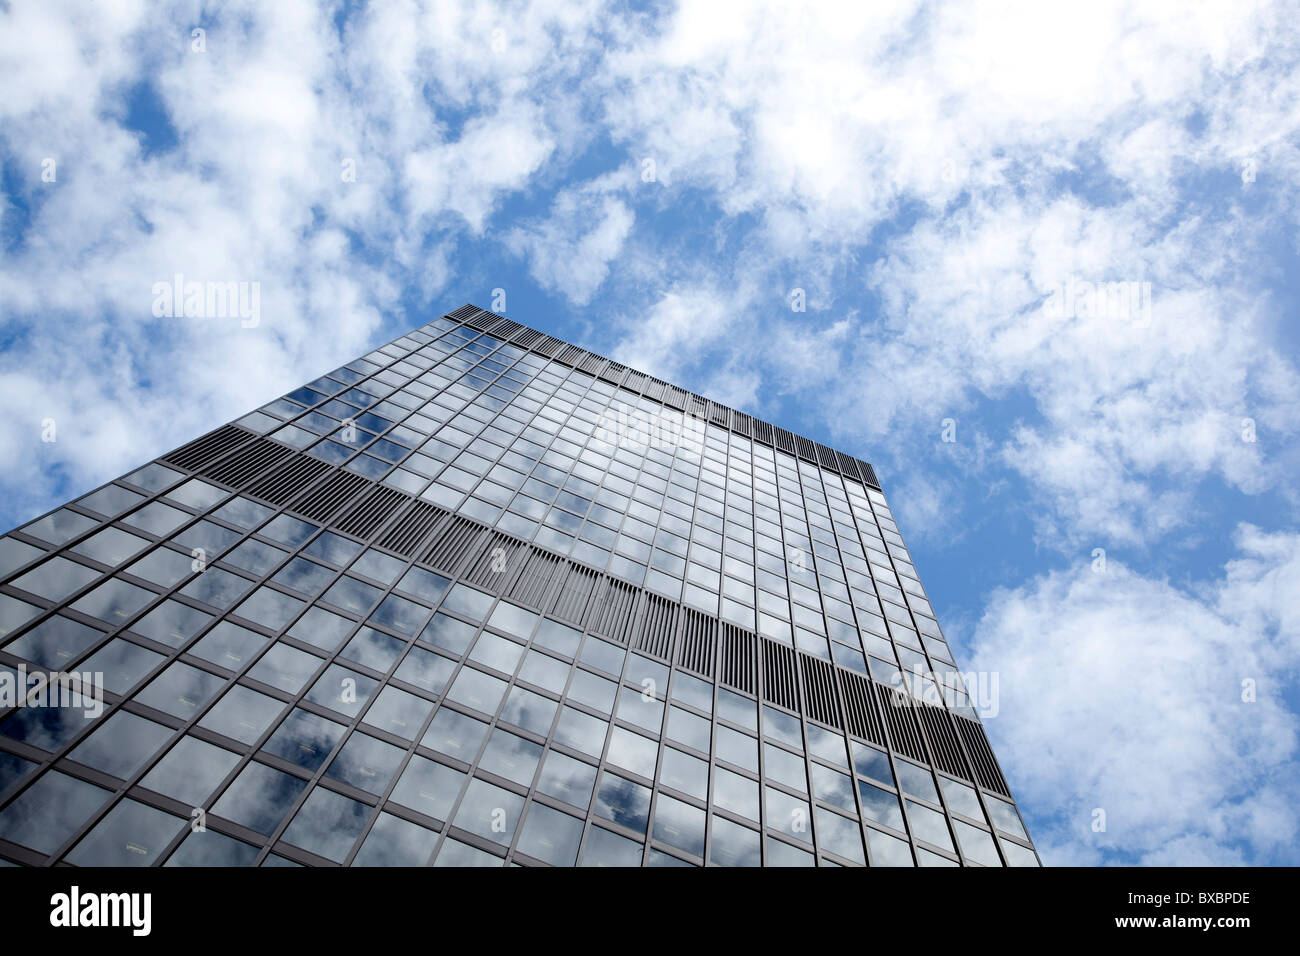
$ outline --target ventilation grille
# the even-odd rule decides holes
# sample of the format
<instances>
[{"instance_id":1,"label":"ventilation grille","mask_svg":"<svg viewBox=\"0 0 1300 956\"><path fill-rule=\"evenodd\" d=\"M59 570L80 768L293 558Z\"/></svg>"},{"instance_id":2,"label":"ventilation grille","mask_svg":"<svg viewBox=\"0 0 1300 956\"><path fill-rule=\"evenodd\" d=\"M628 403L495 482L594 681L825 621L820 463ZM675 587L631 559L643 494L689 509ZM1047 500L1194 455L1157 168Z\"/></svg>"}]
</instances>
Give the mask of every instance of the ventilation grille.
<instances>
[{"instance_id":1,"label":"ventilation grille","mask_svg":"<svg viewBox=\"0 0 1300 956\"><path fill-rule=\"evenodd\" d=\"M878 701L888 729L893 749L922 763L928 763L923 743L917 725L910 697L899 691L876 683L875 688Z\"/></svg>"},{"instance_id":2,"label":"ventilation grille","mask_svg":"<svg viewBox=\"0 0 1300 956\"><path fill-rule=\"evenodd\" d=\"M211 463L244 441L255 436L250 432L236 426L228 424L187 444L163 457L161 460L188 470L196 470Z\"/></svg>"},{"instance_id":3,"label":"ventilation grille","mask_svg":"<svg viewBox=\"0 0 1300 956\"><path fill-rule=\"evenodd\" d=\"M790 432L782 428L774 426L774 442L777 449L791 455L797 454L797 450L795 442L795 436Z\"/></svg>"},{"instance_id":4,"label":"ventilation grille","mask_svg":"<svg viewBox=\"0 0 1300 956\"><path fill-rule=\"evenodd\" d=\"M773 432L773 427L770 423L757 419L753 419L753 438L763 444L771 447L774 443Z\"/></svg>"},{"instance_id":5,"label":"ventilation grille","mask_svg":"<svg viewBox=\"0 0 1300 956\"><path fill-rule=\"evenodd\" d=\"M799 660L804 693L805 710L806 716L838 729L842 723L835 687L834 670L828 662L800 653Z\"/></svg>"},{"instance_id":6,"label":"ventilation grille","mask_svg":"<svg viewBox=\"0 0 1300 956\"><path fill-rule=\"evenodd\" d=\"M579 363L578 368L583 371L594 375L599 373L602 369L605 363L605 359L590 353L586 353Z\"/></svg>"},{"instance_id":7,"label":"ventilation grille","mask_svg":"<svg viewBox=\"0 0 1300 956\"><path fill-rule=\"evenodd\" d=\"M305 456L297 456L286 466L264 476L246 490L249 494L277 505L284 505L323 474L331 470L330 466L324 462Z\"/></svg>"},{"instance_id":8,"label":"ventilation grille","mask_svg":"<svg viewBox=\"0 0 1300 956\"><path fill-rule=\"evenodd\" d=\"M323 522L345 504L361 489L369 484L366 479L358 475L343 471L334 471L326 479L309 491L293 506L293 510L311 519Z\"/></svg>"},{"instance_id":9,"label":"ventilation grille","mask_svg":"<svg viewBox=\"0 0 1300 956\"><path fill-rule=\"evenodd\" d=\"M879 490L881 486L872 465L861 460L857 460L858 468L864 482L869 485Z\"/></svg>"},{"instance_id":10,"label":"ventilation grille","mask_svg":"<svg viewBox=\"0 0 1300 956\"><path fill-rule=\"evenodd\" d=\"M756 674L757 638L752 634L738 627L724 622L722 626L721 646L719 657L719 682L750 694L756 694Z\"/></svg>"},{"instance_id":11,"label":"ventilation grille","mask_svg":"<svg viewBox=\"0 0 1300 956\"><path fill-rule=\"evenodd\" d=\"M481 532L481 526L471 520L461 517L453 517L438 532L425 553L423 561L435 568L450 574L454 574L465 555L471 548Z\"/></svg>"},{"instance_id":12,"label":"ventilation grille","mask_svg":"<svg viewBox=\"0 0 1300 956\"><path fill-rule=\"evenodd\" d=\"M729 408L710 402L709 405L709 418L713 423L725 428L729 426Z\"/></svg>"},{"instance_id":13,"label":"ventilation grille","mask_svg":"<svg viewBox=\"0 0 1300 956\"><path fill-rule=\"evenodd\" d=\"M597 577L596 572L569 562L564 579L550 611L556 616L580 627Z\"/></svg>"},{"instance_id":14,"label":"ventilation grille","mask_svg":"<svg viewBox=\"0 0 1300 956\"><path fill-rule=\"evenodd\" d=\"M497 594L502 593L523 561L526 546L519 540L499 532L493 532L488 535L482 548L465 573L467 579Z\"/></svg>"},{"instance_id":15,"label":"ventilation grille","mask_svg":"<svg viewBox=\"0 0 1300 956\"><path fill-rule=\"evenodd\" d=\"M752 432L751 426L752 420L747 414L737 411L733 411L732 416L732 428L739 434L746 437L750 437Z\"/></svg>"},{"instance_id":16,"label":"ventilation grille","mask_svg":"<svg viewBox=\"0 0 1300 956\"><path fill-rule=\"evenodd\" d=\"M687 399L687 393L675 386L669 384L665 389L663 400L665 403L678 410L685 410Z\"/></svg>"},{"instance_id":17,"label":"ventilation grille","mask_svg":"<svg viewBox=\"0 0 1300 956\"><path fill-rule=\"evenodd\" d=\"M414 557L424 539L433 528L447 513L440 508L423 501L414 501L377 542L382 546L409 557Z\"/></svg>"},{"instance_id":18,"label":"ventilation grille","mask_svg":"<svg viewBox=\"0 0 1300 956\"><path fill-rule=\"evenodd\" d=\"M485 332L494 325L499 317L496 313L488 312L483 310L479 310L465 320L465 324L477 330Z\"/></svg>"},{"instance_id":19,"label":"ventilation grille","mask_svg":"<svg viewBox=\"0 0 1300 956\"><path fill-rule=\"evenodd\" d=\"M918 714L936 764L941 769L955 776L971 779L962 755L961 746L945 711L940 708L921 702L916 708Z\"/></svg>"},{"instance_id":20,"label":"ventilation grille","mask_svg":"<svg viewBox=\"0 0 1300 956\"><path fill-rule=\"evenodd\" d=\"M646 384L644 392L645 396L654 400L661 400L667 383L655 378L650 378Z\"/></svg>"},{"instance_id":21,"label":"ventilation grille","mask_svg":"<svg viewBox=\"0 0 1300 956\"><path fill-rule=\"evenodd\" d=\"M550 357L555 357L567 344L548 335L543 334L541 338L533 347L534 350Z\"/></svg>"},{"instance_id":22,"label":"ventilation grille","mask_svg":"<svg viewBox=\"0 0 1300 956\"><path fill-rule=\"evenodd\" d=\"M574 345L565 345L558 355L555 356L556 360L571 366L576 366L580 364L582 357L586 354L584 350Z\"/></svg>"},{"instance_id":23,"label":"ventilation grille","mask_svg":"<svg viewBox=\"0 0 1300 956\"><path fill-rule=\"evenodd\" d=\"M682 608L681 625L677 645L677 662L679 666L711 679L714 674L714 658L716 638L717 621L689 608Z\"/></svg>"},{"instance_id":24,"label":"ventilation grille","mask_svg":"<svg viewBox=\"0 0 1300 956\"><path fill-rule=\"evenodd\" d=\"M275 466L294 456L293 450L281 444L258 437L234 454L202 469L201 473L216 481L232 487L242 486L255 476L266 470Z\"/></svg>"},{"instance_id":25,"label":"ventilation grille","mask_svg":"<svg viewBox=\"0 0 1300 956\"><path fill-rule=\"evenodd\" d=\"M845 705L846 727L851 734L882 747L887 747L883 724L873 698L872 685L867 678L854 672L841 670L839 676Z\"/></svg>"},{"instance_id":26,"label":"ventilation grille","mask_svg":"<svg viewBox=\"0 0 1300 956\"><path fill-rule=\"evenodd\" d=\"M799 712L795 662L795 652L789 647L764 639L760 639L762 661L763 699L769 702L794 711Z\"/></svg>"},{"instance_id":27,"label":"ventilation grille","mask_svg":"<svg viewBox=\"0 0 1300 956\"><path fill-rule=\"evenodd\" d=\"M797 455L801 458L813 463L817 463L816 446L812 441L799 435L794 435L795 443L797 451Z\"/></svg>"},{"instance_id":28,"label":"ventilation grille","mask_svg":"<svg viewBox=\"0 0 1300 956\"><path fill-rule=\"evenodd\" d=\"M458 322L460 322L476 314L481 310L476 306L472 304L466 304L447 314L446 317Z\"/></svg>"},{"instance_id":29,"label":"ventilation grille","mask_svg":"<svg viewBox=\"0 0 1300 956\"><path fill-rule=\"evenodd\" d=\"M560 559L548 555L534 549L529 552L520 574L511 587L509 594L511 599L535 608L541 608L552 579L561 563Z\"/></svg>"},{"instance_id":30,"label":"ventilation grille","mask_svg":"<svg viewBox=\"0 0 1300 956\"><path fill-rule=\"evenodd\" d=\"M594 633L607 637L625 645L629 643L632 635L638 589L631 585L606 577L600 585L595 598L591 603L588 619L588 629Z\"/></svg>"},{"instance_id":31,"label":"ventilation grille","mask_svg":"<svg viewBox=\"0 0 1300 956\"><path fill-rule=\"evenodd\" d=\"M640 372L633 370L629 370L624 383L624 387L634 391L641 392L648 377Z\"/></svg>"},{"instance_id":32,"label":"ventilation grille","mask_svg":"<svg viewBox=\"0 0 1300 956\"><path fill-rule=\"evenodd\" d=\"M839 470L838 462L834 451L828 447L819 443L814 443L818 463L823 467L835 471Z\"/></svg>"},{"instance_id":33,"label":"ventilation grille","mask_svg":"<svg viewBox=\"0 0 1300 956\"><path fill-rule=\"evenodd\" d=\"M646 592L644 598L644 606L642 627L635 644L636 649L664 660L670 660L673 642L672 637L677 614L677 605L663 598Z\"/></svg>"},{"instance_id":34,"label":"ventilation grille","mask_svg":"<svg viewBox=\"0 0 1300 956\"><path fill-rule=\"evenodd\" d=\"M513 342L523 348L530 349L534 347L539 340L543 338L543 333L530 329L524 329L512 338Z\"/></svg>"},{"instance_id":35,"label":"ventilation grille","mask_svg":"<svg viewBox=\"0 0 1300 956\"><path fill-rule=\"evenodd\" d=\"M521 329L524 328L520 324L508 319L503 318L491 326L490 331L491 334L504 340L508 340Z\"/></svg>"},{"instance_id":36,"label":"ventilation grille","mask_svg":"<svg viewBox=\"0 0 1300 956\"><path fill-rule=\"evenodd\" d=\"M362 539L369 539L404 504L413 500L407 495L395 489L383 486L375 486L361 498L337 524L339 530Z\"/></svg>"},{"instance_id":37,"label":"ventilation grille","mask_svg":"<svg viewBox=\"0 0 1300 956\"><path fill-rule=\"evenodd\" d=\"M1010 798L1010 792L994 758L983 728L979 723L959 715L952 715L973 763L978 782L985 788Z\"/></svg>"}]
</instances>

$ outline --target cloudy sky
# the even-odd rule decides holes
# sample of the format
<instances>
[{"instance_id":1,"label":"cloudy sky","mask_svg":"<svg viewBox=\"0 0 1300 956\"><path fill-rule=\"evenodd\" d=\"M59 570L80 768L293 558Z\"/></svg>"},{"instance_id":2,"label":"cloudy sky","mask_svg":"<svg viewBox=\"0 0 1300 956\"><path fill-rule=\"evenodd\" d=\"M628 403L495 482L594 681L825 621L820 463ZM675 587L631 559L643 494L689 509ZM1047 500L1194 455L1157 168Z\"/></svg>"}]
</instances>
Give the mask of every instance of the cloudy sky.
<instances>
[{"instance_id":1,"label":"cloudy sky","mask_svg":"<svg viewBox=\"0 0 1300 956\"><path fill-rule=\"evenodd\" d=\"M548 2L231 3L8 0L0 13L0 521L14 526L465 302L491 307L498 289L507 315L873 462L964 666L998 675L999 714L985 723L1047 863L1299 863L1300 483L1300 31L1295 6L1247 3L887 3L620 5ZM259 283L259 322L156 316L154 287L180 273L186 280Z\"/></svg>"}]
</instances>

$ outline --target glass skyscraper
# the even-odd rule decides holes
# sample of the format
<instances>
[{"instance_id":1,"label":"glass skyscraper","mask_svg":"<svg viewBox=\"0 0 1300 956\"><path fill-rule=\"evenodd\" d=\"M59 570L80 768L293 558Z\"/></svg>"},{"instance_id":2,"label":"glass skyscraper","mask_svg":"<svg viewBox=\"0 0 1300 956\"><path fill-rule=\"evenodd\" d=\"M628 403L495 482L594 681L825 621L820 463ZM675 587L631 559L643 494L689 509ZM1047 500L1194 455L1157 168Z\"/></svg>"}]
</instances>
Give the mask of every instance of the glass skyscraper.
<instances>
[{"instance_id":1,"label":"glass skyscraper","mask_svg":"<svg viewBox=\"0 0 1300 956\"><path fill-rule=\"evenodd\" d=\"M1038 865L1036 855L979 720L983 694L959 673L870 464L468 304L0 538L0 860L15 864L142 865Z\"/></svg>"}]
</instances>

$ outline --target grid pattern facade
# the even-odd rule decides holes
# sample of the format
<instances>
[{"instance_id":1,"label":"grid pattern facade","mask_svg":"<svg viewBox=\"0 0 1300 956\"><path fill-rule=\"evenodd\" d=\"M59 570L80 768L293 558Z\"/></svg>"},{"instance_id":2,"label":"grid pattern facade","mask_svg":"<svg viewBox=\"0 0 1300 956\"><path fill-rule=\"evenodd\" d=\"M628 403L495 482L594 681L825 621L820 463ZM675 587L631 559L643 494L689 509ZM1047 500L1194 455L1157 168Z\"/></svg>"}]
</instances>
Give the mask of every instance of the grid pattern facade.
<instances>
[{"instance_id":1,"label":"grid pattern facade","mask_svg":"<svg viewBox=\"0 0 1300 956\"><path fill-rule=\"evenodd\" d=\"M0 860L21 864L144 865L573 865L1037 865L1037 858L870 465L480 309L467 305L0 539L0 680L15 690L0 700ZM77 675L94 675L104 708L78 695ZM72 674L41 692L27 673ZM41 705L59 688L63 706Z\"/></svg>"}]
</instances>

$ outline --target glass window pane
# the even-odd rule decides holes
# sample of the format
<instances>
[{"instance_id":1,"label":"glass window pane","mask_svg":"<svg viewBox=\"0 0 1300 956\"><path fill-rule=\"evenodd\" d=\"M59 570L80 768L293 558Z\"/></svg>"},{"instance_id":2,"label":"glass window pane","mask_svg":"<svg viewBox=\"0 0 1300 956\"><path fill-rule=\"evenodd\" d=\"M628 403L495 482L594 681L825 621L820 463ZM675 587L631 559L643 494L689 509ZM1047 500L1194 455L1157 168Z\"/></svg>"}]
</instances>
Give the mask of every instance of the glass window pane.
<instances>
[{"instance_id":1,"label":"glass window pane","mask_svg":"<svg viewBox=\"0 0 1300 956\"><path fill-rule=\"evenodd\" d=\"M128 798L115 806L67 855L66 860L79 866L104 867L130 867L155 865L167 844L187 825L185 820Z\"/></svg>"}]
</instances>

